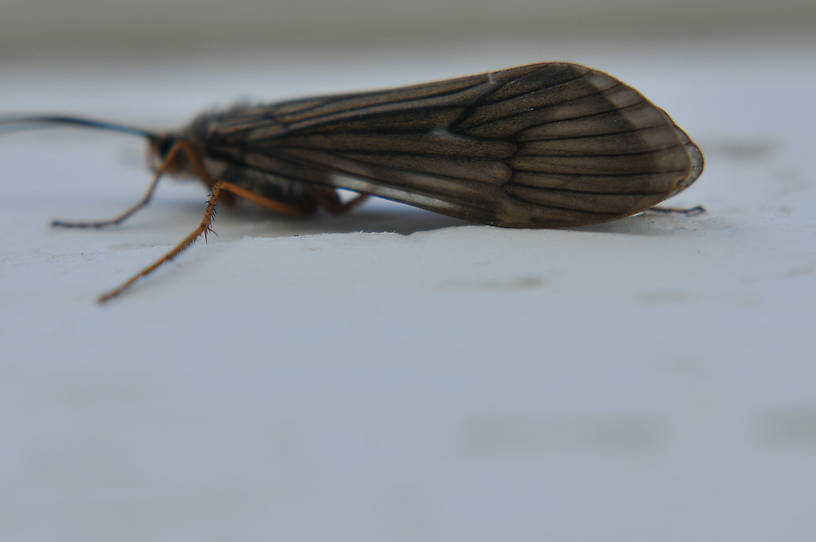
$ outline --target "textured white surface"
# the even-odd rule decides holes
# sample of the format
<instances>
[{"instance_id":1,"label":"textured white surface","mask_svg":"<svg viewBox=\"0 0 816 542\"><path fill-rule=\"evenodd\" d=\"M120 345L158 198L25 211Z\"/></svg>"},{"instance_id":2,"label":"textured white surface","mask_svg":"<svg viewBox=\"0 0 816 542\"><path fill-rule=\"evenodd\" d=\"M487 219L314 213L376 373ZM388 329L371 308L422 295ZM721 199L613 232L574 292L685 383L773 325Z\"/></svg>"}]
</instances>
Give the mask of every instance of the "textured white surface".
<instances>
[{"instance_id":1,"label":"textured white surface","mask_svg":"<svg viewBox=\"0 0 816 542\"><path fill-rule=\"evenodd\" d=\"M0 202L0 429L0 539L12 541L271 540L807 540L816 537L813 479L816 463L816 411L813 310L816 299L816 180L812 165L813 41L768 41L620 51L592 45L575 53L525 44L483 53L475 46L441 54L338 60L341 56L196 62L168 59L112 64L12 65L3 75L2 108L10 111L59 109L171 127L202 107L249 94L269 97L407 83L553 58L583 61L616 74L668 109L707 154L708 170L673 206L705 204L709 212L701 217L640 216L604 225L566 230L508 230L472 225L386 202L371 202L349 216L292 222L248 206L219 212L216 236L109 306L96 307L94 297L165 251L200 221L205 194L197 184L164 182L152 206L112 231L60 231L47 228L48 218L105 218L137 199L147 182L138 141L107 134L59 131L0 134L3 196Z\"/></svg>"}]
</instances>

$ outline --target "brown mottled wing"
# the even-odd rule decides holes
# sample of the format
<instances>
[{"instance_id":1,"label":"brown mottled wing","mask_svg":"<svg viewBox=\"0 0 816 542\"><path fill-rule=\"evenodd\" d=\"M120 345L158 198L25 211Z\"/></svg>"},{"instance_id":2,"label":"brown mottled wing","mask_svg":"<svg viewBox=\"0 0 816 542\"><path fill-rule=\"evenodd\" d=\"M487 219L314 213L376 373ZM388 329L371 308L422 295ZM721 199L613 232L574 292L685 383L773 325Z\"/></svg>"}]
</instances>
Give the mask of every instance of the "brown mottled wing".
<instances>
[{"instance_id":1,"label":"brown mottled wing","mask_svg":"<svg viewBox=\"0 0 816 542\"><path fill-rule=\"evenodd\" d=\"M375 92L313 98L236 111L211 120L206 152L234 164L298 181L332 185L384 197L461 218L503 226L524 227L568 226L600 222L641 212L688 186L700 175L704 162L699 150L668 116L630 87L601 72L574 64L544 63L422 85Z\"/></svg>"}]
</instances>

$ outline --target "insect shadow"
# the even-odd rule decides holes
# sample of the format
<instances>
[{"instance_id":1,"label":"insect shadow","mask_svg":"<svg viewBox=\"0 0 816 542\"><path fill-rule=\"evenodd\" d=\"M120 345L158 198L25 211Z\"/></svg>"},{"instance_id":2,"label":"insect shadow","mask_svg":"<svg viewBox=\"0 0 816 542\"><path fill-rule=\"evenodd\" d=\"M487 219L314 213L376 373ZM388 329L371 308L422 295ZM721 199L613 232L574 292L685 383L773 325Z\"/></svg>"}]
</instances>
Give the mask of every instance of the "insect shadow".
<instances>
[{"instance_id":1,"label":"insect shadow","mask_svg":"<svg viewBox=\"0 0 816 542\"><path fill-rule=\"evenodd\" d=\"M356 209L354 213L341 215L319 214L308 219L285 217L270 217L269 213L263 209L255 209L249 210L247 205L223 210L219 218L220 223L219 231L226 229L225 217L233 224L238 221L257 222L273 219L278 228L271 232L266 228L258 228L258 236L271 235L279 235L282 230L287 233L311 234L364 232L373 233L397 233L405 235L423 231L428 231L451 227L473 225L471 222L396 203L373 201Z\"/></svg>"},{"instance_id":2,"label":"insect shadow","mask_svg":"<svg viewBox=\"0 0 816 542\"><path fill-rule=\"evenodd\" d=\"M661 237L665 237L679 234L685 230L677 227L679 223L687 219L685 215L692 216L707 212L701 207L696 207L692 210L697 212L690 214L681 209L671 214L652 214L648 212L624 218L614 222L564 228L571 231L581 232L604 233L620 235L629 235Z\"/></svg>"},{"instance_id":3,"label":"insect shadow","mask_svg":"<svg viewBox=\"0 0 816 542\"><path fill-rule=\"evenodd\" d=\"M394 202L375 200L362 205L352 213L340 215L320 214L307 218L277 216L262 208L248 203L241 202L233 206L225 206L219 213L217 229L219 235L225 239L238 238L248 235L256 237L276 237L292 235L315 235L327 233L350 233L354 232L411 234L448 228L479 225L480 224L431 212ZM640 214L612 222L599 224L558 228L563 231L585 232L648 236L664 236L676 231L676 221L686 220L684 216L657 214ZM176 203L184 207L183 214L189 218L188 222L200 217L201 204L192 202Z\"/></svg>"}]
</instances>

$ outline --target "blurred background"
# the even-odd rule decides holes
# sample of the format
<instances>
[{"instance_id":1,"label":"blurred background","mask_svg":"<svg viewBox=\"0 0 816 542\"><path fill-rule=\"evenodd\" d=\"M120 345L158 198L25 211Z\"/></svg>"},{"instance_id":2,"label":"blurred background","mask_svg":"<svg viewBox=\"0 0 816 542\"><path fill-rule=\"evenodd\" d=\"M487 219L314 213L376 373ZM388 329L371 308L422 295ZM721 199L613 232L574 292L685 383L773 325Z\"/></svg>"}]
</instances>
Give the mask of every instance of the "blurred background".
<instances>
[{"instance_id":1,"label":"blurred background","mask_svg":"<svg viewBox=\"0 0 816 542\"><path fill-rule=\"evenodd\" d=\"M162 182L151 205L120 227L105 231L49 230L47 220L107 218L138 200L148 182L143 141L117 134L61 129L0 134L0 436L0 538L3 542L290 541L701 541L816 540L816 413L813 312L816 301L816 177L812 168L816 40L816 3L812 0L574 0L561 2L529 0L298 0L0 0L0 114L49 111L90 115L158 129L177 128L200 112L241 99L265 100L401 85L550 60L582 62L615 75L667 110L706 154L706 170L698 182L669 203L676 207L707 206L701 217L639 216L595 226L557 230L510 230L470 224L377 199L346 215L291 221L248 205L220 209L214 236L116 302L99 309L94 297L162 254L200 222L206 193L200 183Z\"/></svg>"},{"instance_id":2,"label":"blurred background","mask_svg":"<svg viewBox=\"0 0 816 542\"><path fill-rule=\"evenodd\" d=\"M288 49L306 44L329 44L333 48L353 43L386 46L398 41L408 46L423 41L467 40L475 44L493 39L498 35L535 38L547 41L553 37L608 35L617 39L644 36L662 38L675 33L696 39L711 32L752 33L799 30L811 31L816 4L808 0L726 0L715 2L703 0L666 1L628 0L575 0L568 2L521 0L488 1L480 0L438 2L434 0L391 1L355 0L326 0L284 1L234 0L227 2L216 0L144 0L137 2L93 0L3 0L0 22L0 43L4 54L17 54L40 50L64 51L68 49L157 49L170 52L182 49L229 47L251 43Z\"/></svg>"}]
</instances>

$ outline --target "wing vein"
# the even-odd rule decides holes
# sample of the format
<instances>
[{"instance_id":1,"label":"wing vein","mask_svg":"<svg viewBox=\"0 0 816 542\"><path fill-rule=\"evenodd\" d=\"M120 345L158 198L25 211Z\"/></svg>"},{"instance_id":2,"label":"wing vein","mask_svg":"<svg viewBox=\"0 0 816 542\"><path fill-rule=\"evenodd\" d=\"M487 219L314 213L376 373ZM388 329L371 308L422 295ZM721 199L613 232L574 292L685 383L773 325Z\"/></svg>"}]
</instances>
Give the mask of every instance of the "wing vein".
<instances>
[{"instance_id":1,"label":"wing vein","mask_svg":"<svg viewBox=\"0 0 816 542\"><path fill-rule=\"evenodd\" d=\"M384 172L390 171L406 173L417 174L430 178L436 178L442 180L448 180L466 183L478 183L479 185L496 186L496 183L477 179L476 178L452 175L448 173L443 174L430 172L419 169L410 169L405 167L389 165L384 165L381 163L353 158L349 158L341 154L323 151L319 151L318 154L322 154L330 158L334 158L340 160L347 160L354 163L378 169ZM355 171L351 171L336 164L330 162L328 163L320 163L321 167L336 171L353 176L360 175ZM314 164L286 153L283 159L307 165ZM377 177L371 176L372 179L382 178Z\"/></svg>"},{"instance_id":2,"label":"wing vein","mask_svg":"<svg viewBox=\"0 0 816 542\"><path fill-rule=\"evenodd\" d=\"M631 134L651 129L664 128L666 124L662 123L654 126L643 126L631 129L612 132L589 135L573 136L558 136L529 139L523 139L524 143L560 141L586 140ZM580 119L581 117L574 119L564 119L554 122L560 122ZM549 122L536 125L538 126L542 126L546 124L550 124L553 122Z\"/></svg>"},{"instance_id":3,"label":"wing vein","mask_svg":"<svg viewBox=\"0 0 816 542\"><path fill-rule=\"evenodd\" d=\"M643 156L661 152L684 146L681 142L666 146L647 150L639 150L631 152L613 153L596 152L581 154L557 153L536 153L520 152L518 156L541 158L584 158L607 157L615 157L624 156L629 157L641 155Z\"/></svg>"},{"instance_id":4,"label":"wing vein","mask_svg":"<svg viewBox=\"0 0 816 542\"><path fill-rule=\"evenodd\" d=\"M549 204L534 203L536 207L553 209L597 216L610 216L608 217L619 216L615 213L608 213L597 211L592 211L584 209L579 209L572 207L564 206L560 206ZM505 192L505 196L509 198L523 203L529 205L533 203L515 194L507 192Z\"/></svg>"},{"instance_id":5,"label":"wing vein","mask_svg":"<svg viewBox=\"0 0 816 542\"><path fill-rule=\"evenodd\" d=\"M558 107L562 107L570 103L583 99L590 98L607 93L621 87L621 83L617 82L611 86L603 89L599 89L594 92L587 94L570 98L562 101L549 104L540 105L535 108L536 112ZM530 113L527 109L522 111L515 111L509 114L490 118L484 121L468 126L466 130L473 131L483 126L518 117L522 117ZM605 113L613 110L622 109L619 107L615 107L613 103L609 105L613 105L613 109L604 111ZM548 122L535 124L534 126L539 126L547 124ZM572 120L570 119L557 119L560 120ZM548 121L551 122L559 122L557 121Z\"/></svg>"}]
</instances>

